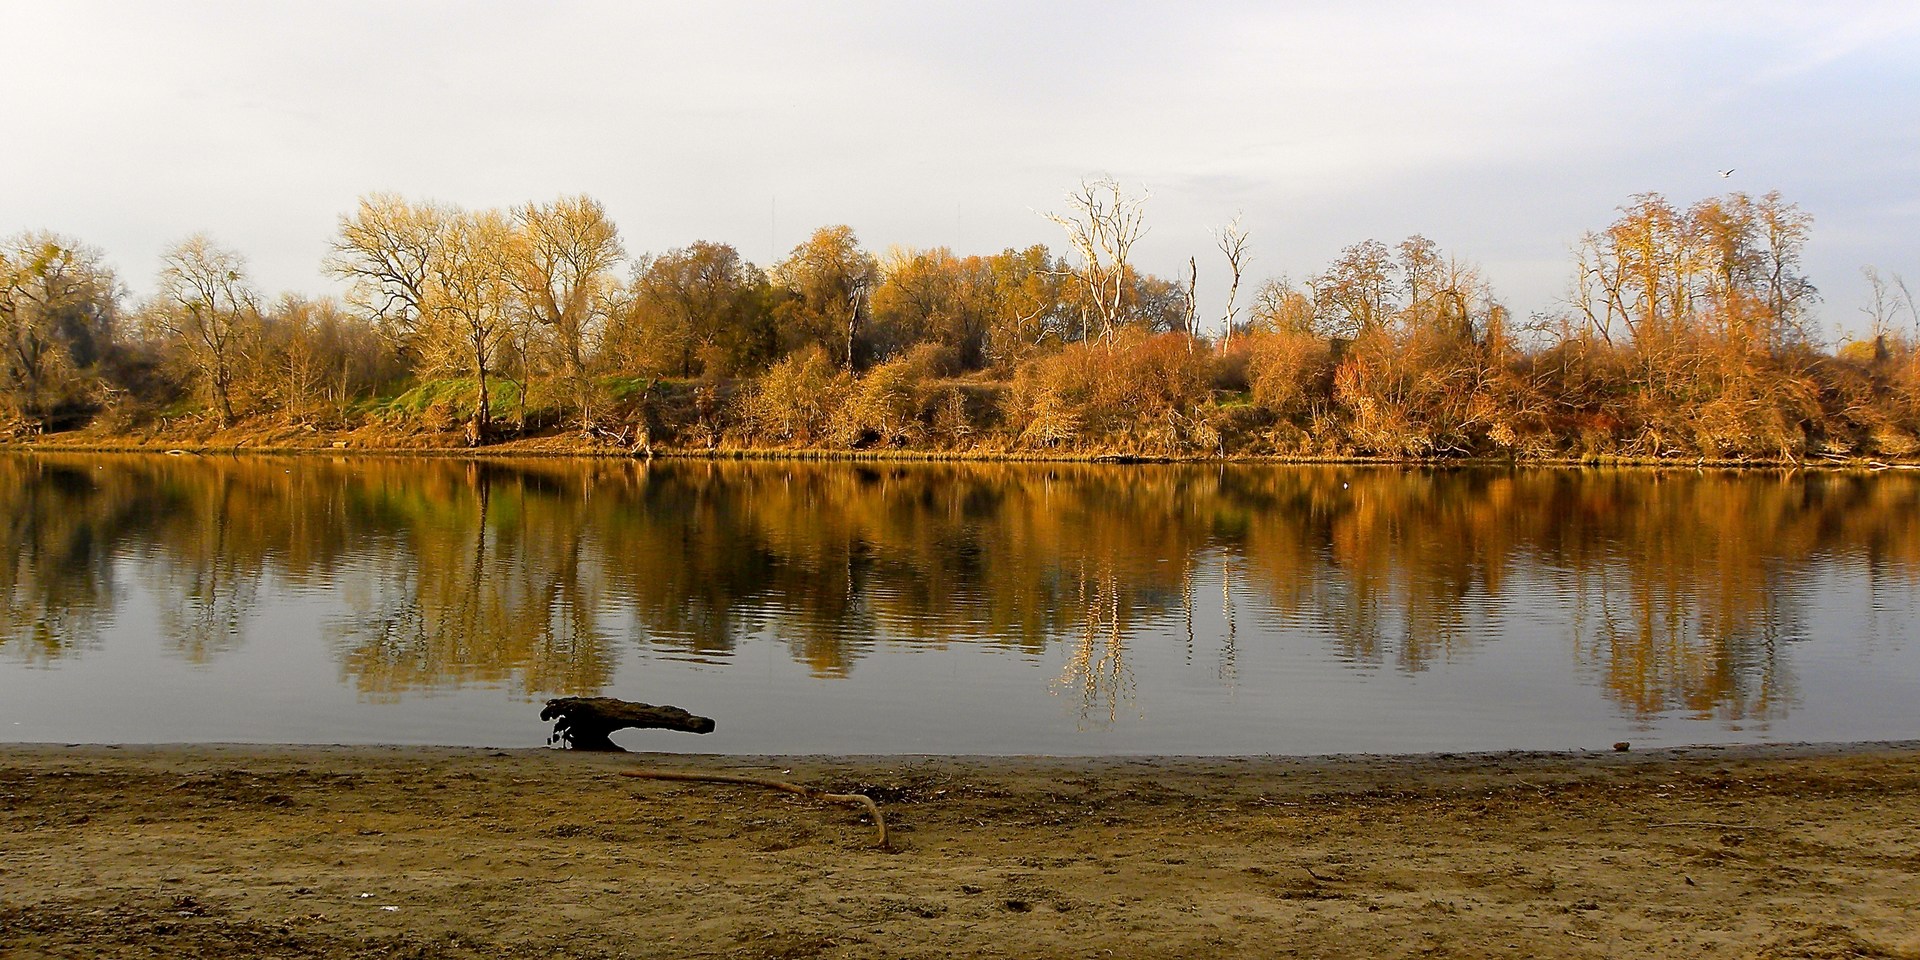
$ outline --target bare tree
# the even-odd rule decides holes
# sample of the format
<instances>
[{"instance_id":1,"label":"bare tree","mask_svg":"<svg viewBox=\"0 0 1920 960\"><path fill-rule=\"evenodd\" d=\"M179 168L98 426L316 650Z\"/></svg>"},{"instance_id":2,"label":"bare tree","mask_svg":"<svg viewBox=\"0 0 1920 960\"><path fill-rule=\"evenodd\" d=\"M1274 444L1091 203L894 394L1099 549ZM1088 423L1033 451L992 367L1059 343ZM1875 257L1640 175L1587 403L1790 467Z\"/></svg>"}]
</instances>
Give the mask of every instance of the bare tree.
<instances>
[{"instance_id":1,"label":"bare tree","mask_svg":"<svg viewBox=\"0 0 1920 960\"><path fill-rule=\"evenodd\" d=\"M1881 275L1876 267L1869 265L1861 267L1861 272L1869 287L1869 304L1861 309L1867 315L1869 322L1869 333L1875 345L1877 357L1884 354L1886 347L1886 337L1890 330L1892 318L1897 306L1897 295L1891 291L1889 282Z\"/></svg>"},{"instance_id":2,"label":"bare tree","mask_svg":"<svg viewBox=\"0 0 1920 960\"><path fill-rule=\"evenodd\" d=\"M1899 295L1899 303L1905 306L1913 325L1915 337L1920 338L1920 310L1916 310L1915 300L1903 276L1896 273L1893 277L1893 284Z\"/></svg>"},{"instance_id":3,"label":"bare tree","mask_svg":"<svg viewBox=\"0 0 1920 960\"><path fill-rule=\"evenodd\" d=\"M329 272L352 283L351 300L366 310L387 339L404 352L417 352L420 345L415 342L432 309L427 300L434 266L457 210L437 203L411 203L396 195L379 193L362 197L354 215L343 216L326 265Z\"/></svg>"},{"instance_id":4,"label":"bare tree","mask_svg":"<svg viewBox=\"0 0 1920 960\"><path fill-rule=\"evenodd\" d=\"M1131 248L1146 232L1143 222L1144 204L1151 194L1144 191L1137 197L1127 195L1117 180L1107 176L1084 182L1066 197L1071 212L1045 214L1046 218L1062 227L1082 265L1073 275L1081 282L1100 320L1102 336L1110 341L1122 318L1128 279L1128 264Z\"/></svg>"},{"instance_id":5,"label":"bare tree","mask_svg":"<svg viewBox=\"0 0 1920 960\"><path fill-rule=\"evenodd\" d=\"M1184 292L1185 306L1184 329L1188 336L1190 352L1197 325L1197 258L1189 257L1189 281Z\"/></svg>"},{"instance_id":6,"label":"bare tree","mask_svg":"<svg viewBox=\"0 0 1920 960\"><path fill-rule=\"evenodd\" d=\"M1606 230L1585 235L1579 248L1573 304L1597 334L1613 343L1616 320L1636 345L1658 344L1676 336L1705 332L1727 337L1726 324L1736 322L1758 324L1744 333L1771 347L1805 339L1804 320L1819 291L1801 273L1801 253L1810 231L1811 218L1773 192L1757 200L1738 193L1699 201L1683 212L1658 193L1637 195Z\"/></svg>"},{"instance_id":7,"label":"bare tree","mask_svg":"<svg viewBox=\"0 0 1920 960\"><path fill-rule=\"evenodd\" d=\"M1315 306L1324 331L1330 336L1353 338L1380 329L1387 323L1393 304L1394 275L1396 267L1386 246L1377 240L1368 240L1345 247L1339 257L1326 270L1309 281Z\"/></svg>"},{"instance_id":8,"label":"bare tree","mask_svg":"<svg viewBox=\"0 0 1920 960\"><path fill-rule=\"evenodd\" d=\"M1904 310L1914 322L1916 335L1920 335L1920 313L1916 313L1912 296L1904 279L1898 274L1883 276L1876 267L1869 265L1860 269L1868 284L1870 301L1862 310L1868 317L1877 356L1884 356L1887 348L1887 338L1892 332L1899 313Z\"/></svg>"},{"instance_id":9,"label":"bare tree","mask_svg":"<svg viewBox=\"0 0 1920 960\"><path fill-rule=\"evenodd\" d=\"M1242 279L1244 266L1252 259L1247 250L1248 232L1241 226L1241 215L1236 215L1234 219L1217 231L1215 237L1217 245L1226 257L1231 271L1231 280L1224 315L1224 343L1231 344L1237 315L1237 291Z\"/></svg>"},{"instance_id":10,"label":"bare tree","mask_svg":"<svg viewBox=\"0 0 1920 960\"><path fill-rule=\"evenodd\" d=\"M259 298L244 274L244 262L239 254L216 245L205 234L196 234L170 248L164 256L160 284L162 302L152 314L163 332L182 346L216 406L223 426L229 426L237 420L231 393L241 357L242 340L259 319Z\"/></svg>"}]
</instances>

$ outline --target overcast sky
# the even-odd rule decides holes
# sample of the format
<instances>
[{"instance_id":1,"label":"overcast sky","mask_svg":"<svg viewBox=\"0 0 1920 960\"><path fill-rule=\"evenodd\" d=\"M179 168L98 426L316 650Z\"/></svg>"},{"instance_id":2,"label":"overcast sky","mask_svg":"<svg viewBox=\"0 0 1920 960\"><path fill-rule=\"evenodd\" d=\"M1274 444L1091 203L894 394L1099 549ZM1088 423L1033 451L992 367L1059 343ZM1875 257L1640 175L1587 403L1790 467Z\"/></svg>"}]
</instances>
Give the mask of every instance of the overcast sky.
<instances>
[{"instance_id":1,"label":"overcast sky","mask_svg":"<svg viewBox=\"0 0 1920 960\"><path fill-rule=\"evenodd\" d=\"M1345 244L1421 233L1485 270L1500 297L1521 315L1560 308L1573 244L1637 193L1658 190L1680 205L1729 190L1780 191L1816 218L1808 261L1827 335L1858 329L1865 263L1920 280L1920 4L1598 3L1570 4L898 3L97 3L0 0L0 234L48 227L102 248L136 294L150 291L162 248L196 230L242 252L265 291L338 292L319 266L339 217L365 192L388 191L480 208L584 192L605 202L632 253L720 239L765 265L823 224L850 223L868 248L947 245L964 254L1061 239L1043 218L1080 178L1108 173L1152 195L1138 259L1153 272L1184 279L1187 257L1200 256L1202 309L1218 311L1226 280L1208 231L1243 211L1257 277L1314 274Z\"/></svg>"}]
</instances>

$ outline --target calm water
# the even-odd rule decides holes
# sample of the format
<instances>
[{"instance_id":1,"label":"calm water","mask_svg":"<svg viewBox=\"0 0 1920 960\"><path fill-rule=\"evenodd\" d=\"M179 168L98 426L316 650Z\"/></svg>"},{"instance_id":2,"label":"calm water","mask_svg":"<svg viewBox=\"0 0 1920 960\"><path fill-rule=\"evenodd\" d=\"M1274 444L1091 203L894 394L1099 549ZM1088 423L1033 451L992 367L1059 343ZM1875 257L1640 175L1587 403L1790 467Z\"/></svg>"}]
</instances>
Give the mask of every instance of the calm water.
<instances>
[{"instance_id":1,"label":"calm water","mask_svg":"<svg viewBox=\"0 0 1920 960\"><path fill-rule=\"evenodd\" d=\"M538 701L559 694L600 694L682 706L719 720L714 735L626 732L617 738L636 748L758 753L1295 753L1562 748L1742 741L1920 739L1920 476L1847 474L1258 467L910 466L0 455L0 740L75 742L226 741L536 745L545 739Z\"/></svg>"}]
</instances>

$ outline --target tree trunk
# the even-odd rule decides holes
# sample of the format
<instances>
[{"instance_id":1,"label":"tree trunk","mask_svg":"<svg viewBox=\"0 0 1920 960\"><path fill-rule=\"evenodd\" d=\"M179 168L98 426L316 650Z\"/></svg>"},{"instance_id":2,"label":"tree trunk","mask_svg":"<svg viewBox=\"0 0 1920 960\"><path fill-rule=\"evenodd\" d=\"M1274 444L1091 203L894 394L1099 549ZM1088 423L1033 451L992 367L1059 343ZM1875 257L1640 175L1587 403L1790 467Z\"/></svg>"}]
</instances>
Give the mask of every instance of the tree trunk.
<instances>
[{"instance_id":1,"label":"tree trunk","mask_svg":"<svg viewBox=\"0 0 1920 960\"><path fill-rule=\"evenodd\" d=\"M489 389L485 364L476 364L476 370L478 389L478 399L473 419L468 428L468 441L470 446L477 446L487 441L491 416Z\"/></svg>"},{"instance_id":2,"label":"tree trunk","mask_svg":"<svg viewBox=\"0 0 1920 960\"><path fill-rule=\"evenodd\" d=\"M549 742L562 741L575 750L622 751L608 738L611 732L624 728L665 729L702 734L712 732L716 725L712 719L696 716L678 707L631 702L607 697L567 697L548 700L540 715L541 719L554 721L555 726Z\"/></svg>"}]
</instances>

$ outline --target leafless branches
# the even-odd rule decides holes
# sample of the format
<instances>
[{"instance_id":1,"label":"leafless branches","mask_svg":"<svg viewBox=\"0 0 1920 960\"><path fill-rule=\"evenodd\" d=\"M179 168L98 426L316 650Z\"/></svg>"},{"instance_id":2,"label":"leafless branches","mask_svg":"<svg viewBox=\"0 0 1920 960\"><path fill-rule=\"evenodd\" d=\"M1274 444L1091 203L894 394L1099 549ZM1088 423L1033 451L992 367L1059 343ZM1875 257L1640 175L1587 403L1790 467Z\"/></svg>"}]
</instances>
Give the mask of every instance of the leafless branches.
<instances>
[{"instance_id":1,"label":"leafless branches","mask_svg":"<svg viewBox=\"0 0 1920 960\"><path fill-rule=\"evenodd\" d=\"M1110 342L1116 327L1121 323L1129 279L1129 259L1132 247L1146 232L1143 220L1144 206L1151 194L1144 191L1137 196L1129 196L1115 178L1106 177L1084 182L1066 197L1069 212L1044 214L1063 229L1082 265L1073 275L1081 282L1099 319L1102 337Z\"/></svg>"}]
</instances>

